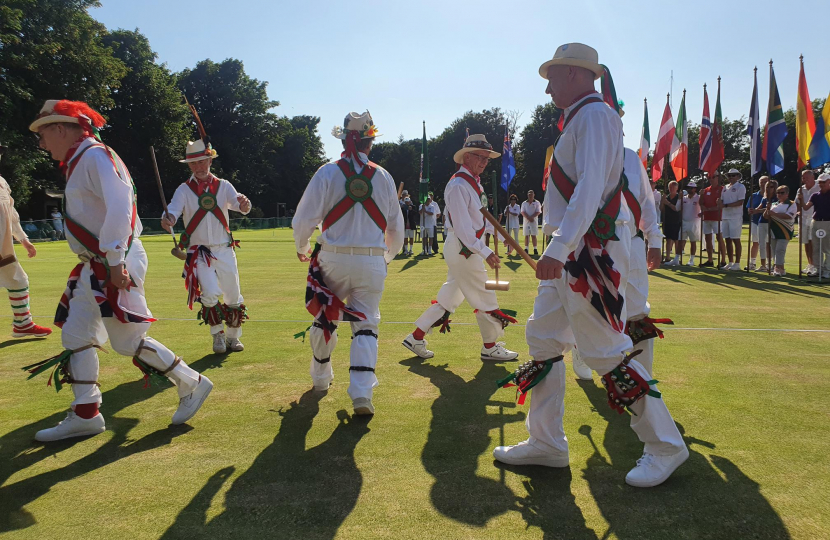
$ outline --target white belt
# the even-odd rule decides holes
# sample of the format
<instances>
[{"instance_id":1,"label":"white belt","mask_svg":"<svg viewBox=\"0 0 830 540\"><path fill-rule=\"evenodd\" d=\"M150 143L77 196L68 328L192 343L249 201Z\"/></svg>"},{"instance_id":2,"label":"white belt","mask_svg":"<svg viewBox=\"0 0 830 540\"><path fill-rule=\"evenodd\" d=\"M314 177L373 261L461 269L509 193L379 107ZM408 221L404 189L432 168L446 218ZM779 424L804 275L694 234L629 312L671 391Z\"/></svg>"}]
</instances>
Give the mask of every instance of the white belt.
<instances>
[{"instance_id":1,"label":"white belt","mask_svg":"<svg viewBox=\"0 0 830 540\"><path fill-rule=\"evenodd\" d=\"M384 256L386 251L385 249L379 248L353 247L337 247L327 244L323 244L321 248L322 251L331 252L341 254L372 256Z\"/></svg>"}]
</instances>

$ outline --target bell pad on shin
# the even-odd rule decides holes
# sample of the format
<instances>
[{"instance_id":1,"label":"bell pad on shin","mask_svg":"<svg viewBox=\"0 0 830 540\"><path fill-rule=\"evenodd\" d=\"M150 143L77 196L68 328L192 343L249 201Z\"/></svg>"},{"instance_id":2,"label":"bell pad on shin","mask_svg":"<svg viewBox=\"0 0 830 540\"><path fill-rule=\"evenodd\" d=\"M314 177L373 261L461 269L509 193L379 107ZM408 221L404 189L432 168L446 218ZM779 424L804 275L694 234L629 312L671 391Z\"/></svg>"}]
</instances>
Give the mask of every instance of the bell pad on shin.
<instances>
[{"instance_id":1,"label":"bell pad on shin","mask_svg":"<svg viewBox=\"0 0 830 540\"><path fill-rule=\"evenodd\" d=\"M639 350L626 356L618 366L601 377L601 381L607 392L609 406L620 414L626 409L635 414L630 407L637 401L647 395L658 398L662 397L660 392L651 389L650 385L657 384L658 380L651 380L647 381L629 365L631 359L643 351Z\"/></svg>"}]
</instances>

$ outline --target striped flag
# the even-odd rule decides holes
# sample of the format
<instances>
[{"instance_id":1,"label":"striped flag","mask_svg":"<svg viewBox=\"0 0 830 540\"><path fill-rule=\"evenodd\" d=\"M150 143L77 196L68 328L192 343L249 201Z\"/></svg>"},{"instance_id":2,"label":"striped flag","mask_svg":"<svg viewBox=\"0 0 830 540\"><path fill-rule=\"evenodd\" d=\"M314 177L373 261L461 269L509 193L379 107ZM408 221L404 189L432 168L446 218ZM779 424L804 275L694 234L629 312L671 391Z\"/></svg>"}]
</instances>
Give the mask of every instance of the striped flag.
<instances>
[{"instance_id":1,"label":"striped flag","mask_svg":"<svg viewBox=\"0 0 830 540\"><path fill-rule=\"evenodd\" d=\"M640 149L638 150L638 154L643 164L643 168L647 170L647 163L650 144L650 136L648 116L647 105L647 99L644 99L644 120L641 135Z\"/></svg>"},{"instance_id":2,"label":"striped flag","mask_svg":"<svg viewBox=\"0 0 830 540\"><path fill-rule=\"evenodd\" d=\"M688 176L688 144L687 119L685 103L685 91L682 99L677 121L671 155L671 163L677 182Z\"/></svg>"},{"instance_id":3,"label":"striped flag","mask_svg":"<svg viewBox=\"0 0 830 540\"><path fill-rule=\"evenodd\" d=\"M812 108L812 103L810 99L804 71L803 58L802 55L798 84L796 126L797 170L800 170L809 164L810 160L809 149L814 135L816 131L816 126Z\"/></svg>"},{"instance_id":4,"label":"striped flag","mask_svg":"<svg viewBox=\"0 0 830 540\"><path fill-rule=\"evenodd\" d=\"M759 111L757 80L757 69L756 67L755 79L747 129L750 140L751 175L757 174L763 167Z\"/></svg>"},{"instance_id":5,"label":"striped flag","mask_svg":"<svg viewBox=\"0 0 830 540\"><path fill-rule=\"evenodd\" d=\"M770 88L767 118L765 129L763 152L762 156L766 164L767 171L770 175L774 175L780 172L784 169L784 163L783 142L788 132L787 127L785 123L783 111L772 66L772 62L770 62Z\"/></svg>"},{"instance_id":6,"label":"striped flag","mask_svg":"<svg viewBox=\"0 0 830 540\"><path fill-rule=\"evenodd\" d=\"M708 95L706 89L706 84L704 84L704 100L702 121L700 126L699 145L700 150L699 163L699 169L711 174L715 171L708 168L708 163L711 159L712 143L711 120L710 122Z\"/></svg>"},{"instance_id":7,"label":"striped flag","mask_svg":"<svg viewBox=\"0 0 830 540\"><path fill-rule=\"evenodd\" d=\"M673 149L676 138L675 133L675 128L668 100L665 107L657 142L652 162L652 180L658 180L662 175L663 160Z\"/></svg>"},{"instance_id":8,"label":"striped flag","mask_svg":"<svg viewBox=\"0 0 830 540\"><path fill-rule=\"evenodd\" d=\"M811 144L809 148L810 161L811 167L817 167L826 163L830 162L830 95L828 95L821 114L816 124L816 130Z\"/></svg>"}]
</instances>

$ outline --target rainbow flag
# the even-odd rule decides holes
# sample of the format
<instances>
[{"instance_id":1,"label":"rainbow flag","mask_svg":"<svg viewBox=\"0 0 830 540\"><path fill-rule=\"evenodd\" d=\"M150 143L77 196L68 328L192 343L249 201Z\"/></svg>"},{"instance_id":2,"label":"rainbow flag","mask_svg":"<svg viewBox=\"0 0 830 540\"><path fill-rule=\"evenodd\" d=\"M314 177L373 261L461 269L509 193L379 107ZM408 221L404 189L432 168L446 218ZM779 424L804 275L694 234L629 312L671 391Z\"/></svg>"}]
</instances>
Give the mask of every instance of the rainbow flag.
<instances>
[{"instance_id":1,"label":"rainbow flag","mask_svg":"<svg viewBox=\"0 0 830 540\"><path fill-rule=\"evenodd\" d=\"M797 102L796 125L797 170L800 170L810 163L809 149L814 135L816 131L816 126L812 108L812 103L810 99L804 71L803 58L801 64L798 85Z\"/></svg>"}]
</instances>

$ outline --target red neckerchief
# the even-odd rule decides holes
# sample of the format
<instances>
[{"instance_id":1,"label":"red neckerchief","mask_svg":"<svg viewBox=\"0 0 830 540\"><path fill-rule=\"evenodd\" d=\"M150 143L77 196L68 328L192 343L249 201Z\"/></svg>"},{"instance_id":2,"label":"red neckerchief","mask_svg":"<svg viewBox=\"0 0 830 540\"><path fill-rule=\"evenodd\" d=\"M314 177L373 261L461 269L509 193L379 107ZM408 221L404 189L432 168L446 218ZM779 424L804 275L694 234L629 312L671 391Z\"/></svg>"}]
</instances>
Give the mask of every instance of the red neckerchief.
<instances>
[{"instance_id":1,"label":"red neckerchief","mask_svg":"<svg viewBox=\"0 0 830 540\"><path fill-rule=\"evenodd\" d=\"M360 159L357 147L358 142L361 140L360 132L352 130L347 132L345 151L341 154L341 158L351 158L354 162L356 164L362 167L366 164Z\"/></svg>"},{"instance_id":2,"label":"red neckerchief","mask_svg":"<svg viewBox=\"0 0 830 540\"><path fill-rule=\"evenodd\" d=\"M68 150L63 160L59 164L59 169L66 180L68 180L67 172L68 168L68 164L82 143L88 138L93 137L89 134L84 132L79 138Z\"/></svg>"},{"instance_id":3,"label":"red neckerchief","mask_svg":"<svg viewBox=\"0 0 830 540\"><path fill-rule=\"evenodd\" d=\"M215 176L209 172L207 180L200 180L193 175L192 180L197 183L199 195L200 195L207 191L212 182L217 180Z\"/></svg>"}]
</instances>

